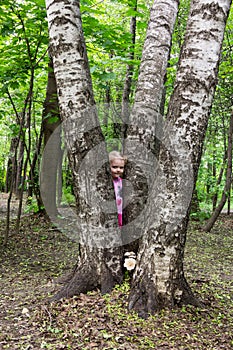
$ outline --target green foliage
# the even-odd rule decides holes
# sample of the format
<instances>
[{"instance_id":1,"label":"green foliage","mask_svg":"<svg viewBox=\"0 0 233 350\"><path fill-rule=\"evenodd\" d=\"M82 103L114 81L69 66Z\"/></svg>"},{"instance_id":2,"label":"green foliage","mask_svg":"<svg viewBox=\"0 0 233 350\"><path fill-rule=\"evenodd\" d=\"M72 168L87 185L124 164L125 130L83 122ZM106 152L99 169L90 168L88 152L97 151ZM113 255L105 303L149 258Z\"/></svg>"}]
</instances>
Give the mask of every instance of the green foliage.
<instances>
[{"instance_id":1,"label":"green foliage","mask_svg":"<svg viewBox=\"0 0 233 350\"><path fill-rule=\"evenodd\" d=\"M7 165L7 157L9 154L11 139L20 136L20 139L26 143L27 147L32 154L37 146L39 132L41 123L42 105L45 94L47 75L47 54L48 38L44 2L35 0L23 1L9 1L5 0L1 2L0 21L0 107L1 111L0 124L1 131L0 154L0 166L3 162L6 170ZM5 179L5 170L0 180L3 183Z\"/></svg>"},{"instance_id":2,"label":"green foliage","mask_svg":"<svg viewBox=\"0 0 233 350\"><path fill-rule=\"evenodd\" d=\"M205 209L207 210L203 209L202 210L195 212L194 212L190 214L190 218L195 221L199 221L201 224L205 222L204 221L210 218L211 214L211 210Z\"/></svg>"},{"instance_id":3,"label":"green foliage","mask_svg":"<svg viewBox=\"0 0 233 350\"><path fill-rule=\"evenodd\" d=\"M63 186L62 199L62 203L60 204L70 204L68 205L72 204L75 205L75 195L74 197L72 186L65 186L64 188Z\"/></svg>"},{"instance_id":4,"label":"green foliage","mask_svg":"<svg viewBox=\"0 0 233 350\"><path fill-rule=\"evenodd\" d=\"M127 63L133 64L135 69L133 79L135 84L137 78L143 42L145 35L151 0L148 4L138 4L138 11L133 11L133 1L124 1L118 2L116 8L116 1L108 1L101 3L94 1L85 2L81 6L83 25L88 53L96 99L97 102L103 102L105 99L106 91L110 85L111 91L111 101L120 100L123 88L126 68ZM131 40L131 36L129 28L131 16L137 14L137 37L136 44L134 49L135 53L135 60L129 60L129 54L132 49Z\"/></svg>"},{"instance_id":5,"label":"green foliage","mask_svg":"<svg viewBox=\"0 0 233 350\"><path fill-rule=\"evenodd\" d=\"M38 205L37 200L35 198L29 197L28 196L28 201L24 211L26 214L30 213L34 213L35 214L39 212L42 208L39 208Z\"/></svg>"},{"instance_id":6,"label":"green foliage","mask_svg":"<svg viewBox=\"0 0 233 350\"><path fill-rule=\"evenodd\" d=\"M1 82L2 86L8 89L16 89L21 86L25 87L28 81L28 73L31 67L38 69L40 64L39 61L46 51L48 43L47 32L45 25L44 27L46 14L44 7L37 5L34 1L20 2L21 3L6 1L4 6L2 8L2 12L0 20L3 25L1 29L2 39L3 40L0 47L0 58L1 56L0 72Z\"/></svg>"}]
</instances>

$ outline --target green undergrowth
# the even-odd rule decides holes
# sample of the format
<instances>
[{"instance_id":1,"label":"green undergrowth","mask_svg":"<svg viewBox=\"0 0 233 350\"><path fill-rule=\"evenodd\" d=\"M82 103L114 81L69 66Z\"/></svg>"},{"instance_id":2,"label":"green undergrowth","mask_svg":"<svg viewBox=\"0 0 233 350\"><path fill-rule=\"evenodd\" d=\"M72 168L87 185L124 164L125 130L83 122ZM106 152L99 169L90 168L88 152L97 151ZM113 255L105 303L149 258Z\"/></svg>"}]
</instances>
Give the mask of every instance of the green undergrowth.
<instances>
[{"instance_id":1,"label":"green undergrowth","mask_svg":"<svg viewBox=\"0 0 233 350\"><path fill-rule=\"evenodd\" d=\"M233 292L232 254L233 250L233 216L222 216L211 233L205 233L200 230L197 223L191 224L188 232L185 257L185 270L187 279L193 291L205 304L205 308L201 309L188 306L171 310L163 310L145 320L141 319L133 312L127 312L127 300L130 287L127 280L120 286L116 287L112 293L103 296L97 291L60 301L56 303L49 303L48 299L59 289L56 279L69 271L75 263L78 253L78 244L59 232L41 217L35 215L23 219L20 235L14 235L14 228L7 248L1 248L1 266L0 270L1 284L0 315L1 319L0 330L0 349L78 349L82 350L91 349L128 350L135 349L180 349L191 350L195 349L206 350L233 349L233 302L232 298ZM4 220L0 224L1 238L4 234Z\"/></svg>"}]
</instances>

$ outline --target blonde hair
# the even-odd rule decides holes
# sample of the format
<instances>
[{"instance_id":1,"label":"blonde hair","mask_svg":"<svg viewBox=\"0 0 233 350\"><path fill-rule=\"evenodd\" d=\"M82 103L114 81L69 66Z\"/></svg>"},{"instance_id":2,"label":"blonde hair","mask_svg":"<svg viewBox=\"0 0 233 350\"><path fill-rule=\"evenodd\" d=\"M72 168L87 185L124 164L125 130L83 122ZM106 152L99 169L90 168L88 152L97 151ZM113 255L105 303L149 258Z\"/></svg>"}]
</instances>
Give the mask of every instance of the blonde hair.
<instances>
[{"instance_id":1,"label":"blonde hair","mask_svg":"<svg viewBox=\"0 0 233 350\"><path fill-rule=\"evenodd\" d=\"M123 160L126 165L127 160L128 159L119 152L117 151L111 151L109 154L109 159L110 165L114 159L119 159Z\"/></svg>"}]
</instances>

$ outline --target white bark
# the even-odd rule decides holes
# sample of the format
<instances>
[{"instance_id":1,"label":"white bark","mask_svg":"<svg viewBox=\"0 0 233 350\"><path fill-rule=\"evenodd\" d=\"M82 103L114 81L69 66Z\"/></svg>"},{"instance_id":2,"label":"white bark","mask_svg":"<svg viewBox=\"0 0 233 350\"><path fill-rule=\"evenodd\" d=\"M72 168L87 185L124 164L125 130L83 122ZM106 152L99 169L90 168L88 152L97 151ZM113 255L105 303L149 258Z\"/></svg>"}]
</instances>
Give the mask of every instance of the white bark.
<instances>
[{"instance_id":1,"label":"white bark","mask_svg":"<svg viewBox=\"0 0 233 350\"><path fill-rule=\"evenodd\" d=\"M188 302L196 303L183 275L183 257L191 195L195 181L200 160L202 147L215 89L217 79L218 67L225 26L231 1L226 0L212 1L201 0L192 2L182 53L180 59L174 93L170 101L167 126L164 130L164 137L161 143L157 181L153 183L148 204L148 213L143 237L138 256L138 263L134 275L133 288L131 292L129 307L143 309L142 312L152 312L162 304L170 306L180 302Z\"/></svg>"},{"instance_id":2,"label":"white bark","mask_svg":"<svg viewBox=\"0 0 233 350\"><path fill-rule=\"evenodd\" d=\"M175 0L155 0L152 7L145 41L142 56L134 106L130 116L125 143L125 152L129 160L131 166L128 166L128 177L136 191L129 193L131 205L128 213L126 210L127 222L130 222L125 229L125 243L128 243L134 239L142 236L142 224L145 220L149 208L145 204L152 187L156 175L156 170L158 146L162 138L163 128L163 118L160 114L160 109L164 87L164 83L170 51L173 30L178 10L178 2Z\"/></svg>"},{"instance_id":3,"label":"white bark","mask_svg":"<svg viewBox=\"0 0 233 350\"><path fill-rule=\"evenodd\" d=\"M144 133L146 128L150 135L156 132L155 128L157 125L156 121L159 116L160 108L164 86L164 81L167 67L171 44L173 28L175 23L178 9L178 1L174 0L155 0L151 9L151 10L147 33L143 49L142 57L134 104L133 111L130 117L130 125L141 128Z\"/></svg>"},{"instance_id":4,"label":"white bark","mask_svg":"<svg viewBox=\"0 0 233 350\"><path fill-rule=\"evenodd\" d=\"M192 1L190 12L184 43L181 54L175 85L174 93L169 106L170 106L168 116L169 120L173 121L180 134L191 147L190 152L193 158L193 162L198 164L203 140L214 95L217 79L219 61L226 22L230 6L230 0L219 0L217 1L207 0Z\"/></svg>"},{"instance_id":5,"label":"white bark","mask_svg":"<svg viewBox=\"0 0 233 350\"><path fill-rule=\"evenodd\" d=\"M81 16L79 6L79 1L73 0L68 1L46 0L50 42L50 50L53 57L55 75L58 88L58 95L61 115L63 122L63 126L65 133L65 140L68 151L69 159L72 165L75 183L75 190L77 206L79 210L79 214L77 217L77 230L79 230L80 239L81 243L91 246L106 247L119 246L121 243L120 234L116 234L117 228L117 218L114 205L112 215L109 216L102 204L103 199L96 188L99 176L98 172L101 167L108 162L104 139L99 124L93 93L91 79L82 27Z\"/></svg>"},{"instance_id":6,"label":"white bark","mask_svg":"<svg viewBox=\"0 0 233 350\"><path fill-rule=\"evenodd\" d=\"M97 189L97 184L106 174L104 170L104 164L109 164L103 136L99 123L94 99L86 49L83 33L79 4L79 0L47 0L46 4L50 39L50 51L53 58L54 70L58 91L58 97L68 155L73 174L76 203L78 213L76 217L77 222L73 238L80 240L80 254L77 266L69 282L58 294L55 298L70 296L99 287L104 292L110 291L114 285L122 281L121 249L102 249L121 245L121 237L118 231L116 211L108 213L103 211L101 193ZM102 165L103 171L99 174Z\"/></svg>"}]
</instances>

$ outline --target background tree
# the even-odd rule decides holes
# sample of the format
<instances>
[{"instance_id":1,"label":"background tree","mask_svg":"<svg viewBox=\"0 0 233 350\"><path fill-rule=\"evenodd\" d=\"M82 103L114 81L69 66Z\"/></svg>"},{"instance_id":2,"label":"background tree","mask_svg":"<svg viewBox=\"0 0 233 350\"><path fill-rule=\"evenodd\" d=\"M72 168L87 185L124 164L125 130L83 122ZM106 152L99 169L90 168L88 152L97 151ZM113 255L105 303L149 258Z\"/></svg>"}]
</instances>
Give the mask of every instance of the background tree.
<instances>
[{"instance_id":1,"label":"background tree","mask_svg":"<svg viewBox=\"0 0 233 350\"><path fill-rule=\"evenodd\" d=\"M36 113L39 93L40 89L38 84L42 81L39 72L39 68L42 63L46 50L44 43L47 39L47 34L43 29L45 14L41 5L33 1L27 4L8 1L4 1L1 5L1 30L4 42L4 48L1 52L1 102L5 103L3 111L6 117L3 120L8 129L8 133L16 140L13 152L14 156L13 168L6 173L13 175L11 179L7 179L7 183L11 182L10 194L8 201L8 215L6 229L6 243L9 229L10 204L12 192L16 193L19 199L18 217L16 227L18 231L22 207L23 192L25 191L28 169L31 165L31 155L37 145L37 139L38 135L36 117ZM34 36L30 34L33 32Z\"/></svg>"},{"instance_id":2,"label":"background tree","mask_svg":"<svg viewBox=\"0 0 233 350\"><path fill-rule=\"evenodd\" d=\"M226 178L226 182L224 188L221 199L218 205L215 209L212 215L203 228L204 231L209 232L213 226L222 210L230 194L232 183L232 152L233 140L232 142L233 134L233 112L232 112L229 129L228 136L227 160Z\"/></svg>"},{"instance_id":3,"label":"background tree","mask_svg":"<svg viewBox=\"0 0 233 350\"><path fill-rule=\"evenodd\" d=\"M52 58L50 57L49 61L48 72L48 79L46 93L46 97L44 102L44 106L42 118L44 141L44 145L45 149L47 144L51 139L51 135L53 135L53 147L52 152L48 154L44 152L43 160L41 166L40 189L41 194L43 198L44 205L47 209L47 214L52 217L56 217L58 215L57 206L57 195L58 185L57 174L60 174L59 167L61 167L62 161L61 139L60 128L58 128L61 122L60 118L57 94L57 87L55 78L53 68ZM52 144L52 142L50 142L50 147Z\"/></svg>"}]
</instances>

